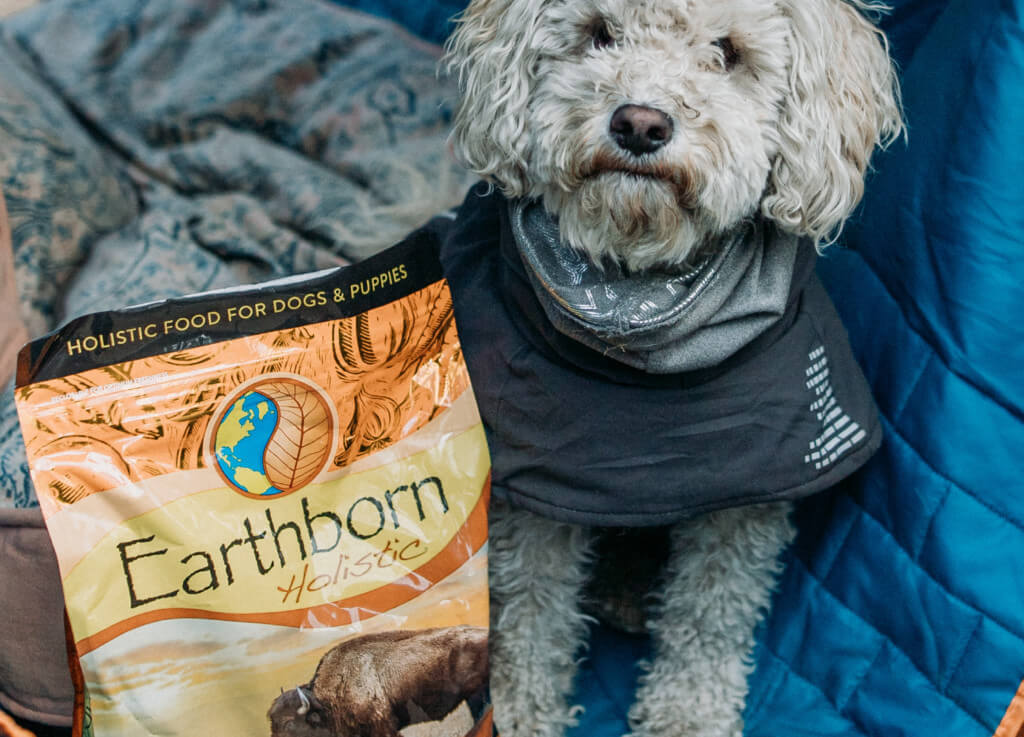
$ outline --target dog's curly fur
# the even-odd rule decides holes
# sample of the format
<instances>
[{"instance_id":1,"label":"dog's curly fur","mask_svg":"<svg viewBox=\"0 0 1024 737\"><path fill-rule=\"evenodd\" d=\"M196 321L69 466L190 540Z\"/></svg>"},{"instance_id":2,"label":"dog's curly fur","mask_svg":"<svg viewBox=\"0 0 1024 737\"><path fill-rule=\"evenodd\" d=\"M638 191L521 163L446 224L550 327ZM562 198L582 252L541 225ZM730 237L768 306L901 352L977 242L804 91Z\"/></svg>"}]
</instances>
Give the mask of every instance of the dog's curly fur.
<instances>
[{"instance_id":1,"label":"dog's curly fur","mask_svg":"<svg viewBox=\"0 0 1024 737\"><path fill-rule=\"evenodd\" d=\"M462 93L453 136L455 150L467 166L499 187L507 196L540 198L557 219L564 240L599 263L611 257L633 271L684 263L747 218L761 217L821 244L833 241L860 198L871 152L902 134L897 82L883 35L868 20L882 5L857 0L471 0L447 49L449 68L458 74ZM768 605L782 550L793 535L786 503L722 510L672 527L666 573L649 626L657 653L641 682L629 720L635 735L740 735L754 627ZM587 623L580 604L595 545L593 532L495 504L492 522L492 685L499 729L509 737L556 737L574 720L567 698ZM632 146L615 127L615 115L626 106L643 111L634 121L642 143ZM641 129L650 119L663 122L652 134Z\"/></svg>"}]
</instances>

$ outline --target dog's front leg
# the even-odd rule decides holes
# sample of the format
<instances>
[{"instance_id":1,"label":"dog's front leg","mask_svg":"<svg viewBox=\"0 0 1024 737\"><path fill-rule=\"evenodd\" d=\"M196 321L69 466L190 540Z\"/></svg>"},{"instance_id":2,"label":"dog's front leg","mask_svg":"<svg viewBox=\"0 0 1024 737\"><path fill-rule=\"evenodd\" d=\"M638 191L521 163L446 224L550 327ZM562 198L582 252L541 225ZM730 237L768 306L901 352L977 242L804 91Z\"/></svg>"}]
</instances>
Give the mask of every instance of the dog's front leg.
<instances>
[{"instance_id":1,"label":"dog's front leg","mask_svg":"<svg viewBox=\"0 0 1024 737\"><path fill-rule=\"evenodd\" d=\"M793 538L794 529L789 519L790 503L773 503L719 511L677 525L672 532L672 548L665 583L651 627L656 655L644 674L629 719L635 737L740 737L743 730L742 712L745 703L755 627L767 609L781 564L780 554Z\"/></svg>"},{"instance_id":2,"label":"dog's front leg","mask_svg":"<svg viewBox=\"0 0 1024 737\"><path fill-rule=\"evenodd\" d=\"M500 503L493 503L490 516L489 549L491 612L491 686L497 727L504 737L560 737L574 721L568 700L576 670L578 651L585 639L587 624L579 606L592 540L586 528L558 523Z\"/></svg>"}]
</instances>

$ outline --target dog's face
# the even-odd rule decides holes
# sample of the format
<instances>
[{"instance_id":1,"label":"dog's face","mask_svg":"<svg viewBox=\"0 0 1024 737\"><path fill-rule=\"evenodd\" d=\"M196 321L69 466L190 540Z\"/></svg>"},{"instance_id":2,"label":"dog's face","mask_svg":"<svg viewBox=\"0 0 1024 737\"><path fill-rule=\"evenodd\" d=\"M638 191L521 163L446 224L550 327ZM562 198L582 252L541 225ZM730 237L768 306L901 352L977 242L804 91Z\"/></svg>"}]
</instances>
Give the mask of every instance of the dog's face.
<instances>
[{"instance_id":1,"label":"dog's face","mask_svg":"<svg viewBox=\"0 0 1024 737\"><path fill-rule=\"evenodd\" d=\"M610 256L635 269L683 262L697 249L760 211L785 229L821 239L837 229L860 199L864 172L872 149L901 130L894 74L882 38L853 5L839 0L473 0L450 46L450 63L461 75L463 98L456 118L455 147L472 169L496 182L510 196L540 197L559 220L563 238L598 261Z\"/></svg>"},{"instance_id":2,"label":"dog's face","mask_svg":"<svg viewBox=\"0 0 1024 737\"><path fill-rule=\"evenodd\" d=\"M536 64L537 75L527 115L531 145L528 181L565 226L567 240L599 257L607 247L632 266L684 257L704 234L724 230L755 210L779 145L777 131L790 57L785 19L761 2L640 3L624 0L552 5L541 22L548 37Z\"/></svg>"}]
</instances>

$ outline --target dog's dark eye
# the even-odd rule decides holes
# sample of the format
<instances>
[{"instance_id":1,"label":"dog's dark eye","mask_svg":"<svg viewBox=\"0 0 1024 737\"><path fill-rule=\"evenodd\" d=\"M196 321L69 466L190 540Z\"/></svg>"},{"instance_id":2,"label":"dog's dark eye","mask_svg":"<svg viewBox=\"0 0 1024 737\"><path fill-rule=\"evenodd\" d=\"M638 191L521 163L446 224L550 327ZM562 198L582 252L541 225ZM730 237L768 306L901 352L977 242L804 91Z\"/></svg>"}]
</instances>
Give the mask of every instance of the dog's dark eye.
<instances>
[{"instance_id":1,"label":"dog's dark eye","mask_svg":"<svg viewBox=\"0 0 1024 737\"><path fill-rule=\"evenodd\" d=\"M740 56L738 51L729 37L722 37L713 42L714 46L721 50L723 56L724 70L731 71L739 61Z\"/></svg>"},{"instance_id":2,"label":"dog's dark eye","mask_svg":"<svg viewBox=\"0 0 1024 737\"><path fill-rule=\"evenodd\" d=\"M589 32L592 42L593 47L598 50L606 48L615 44L615 40L610 30L606 21L602 18L598 18L593 21L589 27Z\"/></svg>"}]
</instances>

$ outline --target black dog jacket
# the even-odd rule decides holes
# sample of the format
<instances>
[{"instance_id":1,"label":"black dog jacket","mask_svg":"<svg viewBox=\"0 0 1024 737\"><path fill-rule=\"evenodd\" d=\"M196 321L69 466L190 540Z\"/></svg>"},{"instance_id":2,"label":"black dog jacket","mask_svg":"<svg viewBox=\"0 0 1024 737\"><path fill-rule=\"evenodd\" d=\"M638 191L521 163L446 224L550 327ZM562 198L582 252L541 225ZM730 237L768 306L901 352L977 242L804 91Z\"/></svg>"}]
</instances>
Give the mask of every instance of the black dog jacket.
<instances>
[{"instance_id":1,"label":"black dog jacket","mask_svg":"<svg viewBox=\"0 0 1024 737\"><path fill-rule=\"evenodd\" d=\"M848 347L846 332L813 270L816 253L809 241L799 244L781 317L716 365L674 373L648 373L584 344L552 326L517 248L510 222L510 202L481 186L474 188L454 215L436 218L414 235L437 247L453 294L458 331L488 438L493 463L492 489L495 496L557 520L599 526L644 526L668 524L696 514L732 506L802 497L829 487L861 466L880 445L882 430L868 386ZM764 238L783 237L766 225Z\"/></svg>"}]
</instances>

